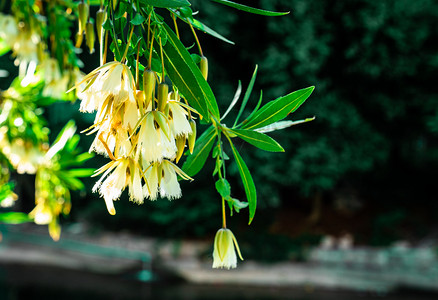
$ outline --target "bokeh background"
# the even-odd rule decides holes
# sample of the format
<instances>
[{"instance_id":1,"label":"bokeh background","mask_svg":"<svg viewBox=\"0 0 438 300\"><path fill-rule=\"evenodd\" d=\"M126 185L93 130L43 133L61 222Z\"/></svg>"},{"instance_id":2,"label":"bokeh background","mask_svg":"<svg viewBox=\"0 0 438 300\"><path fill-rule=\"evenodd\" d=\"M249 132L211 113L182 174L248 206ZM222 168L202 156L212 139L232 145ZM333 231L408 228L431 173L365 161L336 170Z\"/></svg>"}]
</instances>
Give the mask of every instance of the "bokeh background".
<instances>
[{"instance_id":1,"label":"bokeh background","mask_svg":"<svg viewBox=\"0 0 438 300\"><path fill-rule=\"evenodd\" d=\"M270 10L292 12L284 17L265 17L248 14L208 1L192 0L192 10L199 11L198 19L236 43L232 46L205 34L199 34L204 53L209 59L209 82L219 102L221 112L225 111L232 99L240 79L245 89L257 64L258 76L248 108L254 107L262 90L265 102L299 89L314 85L316 89L309 99L289 118L296 120L316 116L315 121L272 133L272 137L284 147L286 153L267 153L244 143L238 144L239 149L253 175L258 195L258 210L251 226L247 226L248 213L245 209L228 220L229 224L238 239L246 259L266 261L305 261L305 250L310 246L319 244L328 235L336 237L350 236L356 246L390 246L401 240L414 246L430 241L436 244L438 239L438 197L436 188L438 163L438 2L431 0L388 0L384 1L362 0L348 1L266 0L238 1L241 3ZM127 231L137 234L167 238L212 240L216 231L221 225L220 198L214 190L213 165L208 163L192 183L182 182L183 198L173 201L161 200L138 205L129 202L126 194L116 203L117 215L109 216L103 201L90 191L95 179L86 179L87 190L73 194L72 214L62 221L64 225L79 222L89 224L93 231ZM67 121L73 117L81 131L91 125L94 116L78 112L79 103L56 103L45 110L53 138ZM233 197L245 200L245 195L236 166L230 163L229 168ZM81 56L87 71L93 70L98 63L98 56L85 54ZM0 58L0 65L12 73L17 72L6 54ZM189 28L184 28L182 38L187 46L194 43ZM21 199L20 210L31 210L33 198ZM82 135L80 147L87 151L92 138ZM96 156L90 163L97 167L105 160ZM8 81L2 79L0 89L8 88Z\"/></svg>"}]
</instances>

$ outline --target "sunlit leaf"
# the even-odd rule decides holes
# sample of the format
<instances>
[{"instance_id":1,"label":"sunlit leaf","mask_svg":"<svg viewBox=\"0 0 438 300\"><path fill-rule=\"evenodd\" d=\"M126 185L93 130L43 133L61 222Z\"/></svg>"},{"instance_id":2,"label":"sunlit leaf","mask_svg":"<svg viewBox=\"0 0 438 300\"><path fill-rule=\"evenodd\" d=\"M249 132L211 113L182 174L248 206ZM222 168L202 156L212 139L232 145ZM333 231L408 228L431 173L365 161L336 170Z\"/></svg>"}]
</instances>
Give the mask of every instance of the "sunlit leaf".
<instances>
[{"instance_id":1,"label":"sunlit leaf","mask_svg":"<svg viewBox=\"0 0 438 300\"><path fill-rule=\"evenodd\" d=\"M242 129L251 129L260 128L271 124L281 120L288 116L289 114L294 112L310 95L313 92L314 88L312 85L311 87L299 90L291 93L287 95L276 99L266 104L259 110L250 118L246 120L242 123Z\"/></svg>"},{"instance_id":2,"label":"sunlit leaf","mask_svg":"<svg viewBox=\"0 0 438 300\"><path fill-rule=\"evenodd\" d=\"M13 224L19 224L23 223L30 222L32 221L28 214L19 212L8 212L4 213L0 213L0 223Z\"/></svg>"}]
</instances>

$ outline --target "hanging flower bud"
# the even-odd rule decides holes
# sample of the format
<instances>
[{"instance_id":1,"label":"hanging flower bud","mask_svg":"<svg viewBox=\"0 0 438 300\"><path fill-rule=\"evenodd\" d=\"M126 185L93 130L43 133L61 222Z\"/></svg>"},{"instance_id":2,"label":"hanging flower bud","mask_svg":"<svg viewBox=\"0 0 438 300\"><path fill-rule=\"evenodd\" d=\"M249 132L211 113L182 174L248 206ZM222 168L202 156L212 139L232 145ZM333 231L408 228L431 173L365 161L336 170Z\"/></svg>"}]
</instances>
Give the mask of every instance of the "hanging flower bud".
<instances>
[{"instance_id":1,"label":"hanging flower bud","mask_svg":"<svg viewBox=\"0 0 438 300\"><path fill-rule=\"evenodd\" d=\"M82 44L83 38L83 34L81 32L77 32L79 33L76 33L76 41L75 46L76 48L80 48Z\"/></svg>"},{"instance_id":2,"label":"hanging flower bud","mask_svg":"<svg viewBox=\"0 0 438 300\"><path fill-rule=\"evenodd\" d=\"M86 25L86 42L90 52L90 54L94 53L94 48L95 38L94 27L92 22L88 21Z\"/></svg>"},{"instance_id":3,"label":"hanging flower bud","mask_svg":"<svg viewBox=\"0 0 438 300\"><path fill-rule=\"evenodd\" d=\"M145 108L148 108L149 104L152 102L154 90L155 90L155 75L154 71L148 69L144 71L143 78L143 86L145 101Z\"/></svg>"},{"instance_id":4,"label":"hanging flower bud","mask_svg":"<svg viewBox=\"0 0 438 300\"><path fill-rule=\"evenodd\" d=\"M97 11L96 16L96 27L98 39L99 44L103 43L102 42L102 34L104 30L103 27L103 23L105 22L106 18L106 11L102 9L102 7Z\"/></svg>"},{"instance_id":5,"label":"hanging flower bud","mask_svg":"<svg viewBox=\"0 0 438 300\"><path fill-rule=\"evenodd\" d=\"M207 80L208 74L208 60L205 56L201 56L200 65L200 69L203 76L205 80Z\"/></svg>"},{"instance_id":6,"label":"hanging flower bud","mask_svg":"<svg viewBox=\"0 0 438 300\"><path fill-rule=\"evenodd\" d=\"M236 238L230 230L226 228L220 228L216 234L214 242L213 261L213 268L225 268L229 269L232 268L236 268L237 262L236 249L240 259L243 260L240 251Z\"/></svg>"},{"instance_id":7,"label":"hanging flower bud","mask_svg":"<svg viewBox=\"0 0 438 300\"><path fill-rule=\"evenodd\" d=\"M178 163L180 159L181 158L185 148L186 141L186 137L183 135L176 137L176 142L177 152L175 160L176 158L176 163Z\"/></svg>"},{"instance_id":8,"label":"hanging flower bud","mask_svg":"<svg viewBox=\"0 0 438 300\"><path fill-rule=\"evenodd\" d=\"M188 139L188 144L190 153L192 154L194 149L196 137L196 124L194 120L192 119L189 120L189 121L192 132L189 134Z\"/></svg>"},{"instance_id":9,"label":"hanging flower bud","mask_svg":"<svg viewBox=\"0 0 438 300\"><path fill-rule=\"evenodd\" d=\"M83 0L82 2L78 4L79 20L79 33L83 34L82 33L86 30L86 25L89 14L89 6Z\"/></svg>"},{"instance_id":10,"label":"hanging flower bud","mask_svg":"<svg viewBox=\"0 0 438 300\"><path fill-rule=\"evenodd\" d=\"M157 95L158 103L158 110L164 112L167 103L168 95L168 85L164 83L160 83L158 86L158 97Z\"/></svg>"}]
</instances>

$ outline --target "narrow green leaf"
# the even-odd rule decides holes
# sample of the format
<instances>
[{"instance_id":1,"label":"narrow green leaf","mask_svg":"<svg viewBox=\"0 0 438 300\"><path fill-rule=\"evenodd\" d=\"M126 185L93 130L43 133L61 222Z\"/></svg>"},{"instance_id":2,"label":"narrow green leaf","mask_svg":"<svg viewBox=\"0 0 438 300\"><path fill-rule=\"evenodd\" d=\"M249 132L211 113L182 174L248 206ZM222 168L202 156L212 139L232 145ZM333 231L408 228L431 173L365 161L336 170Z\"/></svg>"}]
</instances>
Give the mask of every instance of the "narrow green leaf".
<instances>
[{"instance_id":1,"label":"narrow green leaf","mask_svg":"<svg viewBox=\"0 0 438 300\"><path fill-rule=\"evenodd\" d=\"M265 105L256 113L252 117L248 119L244 122L242 122L242 129L254 129L263 127L279 121L283 119L296 110L310 95L313 92L314 88L313 86L293 92L285 96L281 97L269 102Z\"/></svg>"},{"instance_id":2,"label":"narrow green leaf","mask_svg":"<svg viewBox=\"0 0 438 300\"><path fill-rule=\"evenodd\" d=\"M0 223L13 224L19 224L23 223L30 222L32 221L28 215L28 214L23 213L19 212L8 212L4 213L0 213Z\"/></svg>"},{"instance_id":3,"label":"narrow green leaf","mask_svg":"<svg viewBox=\"0 0 438 300\"><path fill-rule=\"evenodd\" d=\"M193 18L188 18L184 16L180 10L172 10L173 13L180 18L184 22L192 24L193 27L204 32L204 33L208 34L225 42L233 45L236 44L232 41L223 36L209 27L198 20L197 20Z\"/></svg>"},{"instance_id":4,"label":"narrow green leaf","mask_svg":"<svg viewBox=\"0 0 438 300\"><path fill-rule=\"evenodd\" d=\"M227 110L223 115L221 118L221 120L225 118L235 105L237 102L240 96L241 92L241 82L239 79L238 84L238 86L232 101L231 102Z\"/></svg>"},{"instance_id":5,"label":"narrow green leaf","mask_svg":"<svg viewBox=\"0 0 438 300\"><path fill-rule=\"evenodd\" d=\"M238 122L239 119L245 108L249 98L252 92L253 87L255 82L258 68L257 64L256 66L249 84L246 91L238 114L234 123L233 127L235 127Z\"/></svg>"},{"instance_id":6,"label":"narrow green leaf","mask_svg":"<svg viewBox=\"0 0 438 300\"><path fill-rule=\"evenodd\" d=\"M143 23L146 19L147 18L143 17L140 13L137 13L135 16L130 22L132 25L139 25Z\"/></svg>"},{"instance_id":7,"label":"narrow green leaf","mask_svg":"<svg viewBox=\"0 0 438 300\"><path fill-rule=\"evenodd\" d=\"M189 6L191 5L189 1L185 0L140 0L140 3L144 5L149 5L162 8L176 8L180 7Z\"/></svg>"},{"instance_id":8,"label":"narrow green leaf","mask_svg":"<svg viewBox=\"0 0 438 300\"><path fill-rule=\"evenodd\" d=\"M259 9L240 4L231 1L225 0L212 0L212 1L225 5L247 12L255 14L263 15L268 16L279 16L289 14L289 12L276 12Z\"/></svg>"},{"instance_id":9,"label":"narrow green leaf","mask_svg":"<svg viewBox=\"0 0 438 300\"><path fill-rule=\"evenodd\" d=\"M256 209L257 203L257 198L255 185L251 175L247 166L230 139L229 140L230 144L235 158L245 191L247 198L249 206L249 224L251 223L254 217Z\"/></svg>"},{"instance_id":10,"label":"narrow green leaf","mask_svg":"<svg viewBox=\"0 0 438 300\"><path fill-rule=\"evenodd\" d=\"M193 153L187 157L185 162L182 167L182 170L190 176L194 176L201 170L205 163L208 157L214 143L216 136L216 132L215 128L211 125L196 141Z\"/></svg>"},{"instance_id":11,"label":"narrow green leaf","mask_svg":"<svg viewBox=\"0 0 438 300\"><path fill-rule=\"evenodd\" d=\"M217 181L216 181L215 185L216 189L221 196L221 197L226 198L230 197L231 191L231 187L229 183L225 178L222 178Z\"/></svg>"},{"instance_id":12,"label":"narrow green leaf","mask_svg":"<svg viewBox=\"0 0 438 300\"><path fill-rule=\"evenodd\" d=\"M307 118L303 120L294 121L290 121L290 120L276 122L272 124L256 129L255 131L262 133L266 133L278 130L280 130L296 125L308 122L315 120L315 117L310 117L312 118Z\"/></svg>"},{"instance_id":13,"label":"narrow green leaf","mask_svg":"<svg viewBox=\"0 0 438 300\"><path fill-rule=\"evenodd\" d=\"M262 133L250 130L243 130L236 129L232 130L229 130L247 142L263 150L273 152L284 152L284 150L281 146L280 144L270 137Z\"/></svg>"},{"instance_id":14,"label":"narrow green leaf","mask_svg":"<svg viewBox=\"0 0 438 300\"><path fill-rule=\"evenodd\" d=\"M189 53L173 31L164 23L163 26L167 33L168 41L163 48L166 71L171 80L178 88L182 95L186 98L190 105L194 108L209 122L209 113L211 113L219 120L219 109L214 95L210 87L202 75L199 68L193 61ZM158 54L160 50L159 46L155 43Z\"/></svg>"},{"instance_id":15,"label":"narrow green leaf","mask_svg":"<svg viewBox=\"0 0 438 300\"><path fill-rule=\"evenodd\" d=\"M259 108L260 108L262 101L263 96L263 92L261 90L259 100L256 106L251 113L247 118L247 120L249 120L257 113ZM240 125L241 124L237 125L240 126Z\"/></svg>"},{"instance_id":16,"label":"narrow green leaf","mask_svg":"<svg viewBox=\"0 0 438 300\"><path fill-rule=\"evenodd\" d=\"M65 173L72 177L87 177L92 176L95 170L94 168L82 168L80 169L71 169L67 171L65 171Z\"/></svg>"}]
</instances>

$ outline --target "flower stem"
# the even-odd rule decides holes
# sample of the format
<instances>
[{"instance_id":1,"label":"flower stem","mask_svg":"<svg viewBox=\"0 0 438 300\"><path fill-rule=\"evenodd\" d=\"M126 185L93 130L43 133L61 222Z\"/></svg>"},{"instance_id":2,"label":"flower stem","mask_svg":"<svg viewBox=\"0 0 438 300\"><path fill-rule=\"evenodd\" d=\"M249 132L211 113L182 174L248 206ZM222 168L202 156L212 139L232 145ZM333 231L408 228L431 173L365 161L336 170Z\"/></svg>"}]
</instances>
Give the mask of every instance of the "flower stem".
<instances>
[{"instance_id":1,"label":"flower stem","mask_svg":"<svg viewBox=\"0 0 438 300\"><path fill-rule=\"evenodd\" d=\"M127 53L129 48L130 42L133 34L134 28L136 26L132 26L130 33L125 49L123 56L121 60L122 64L126 58Z\"/></svg>"},{"instance_id":2,"label":"flower stem","mask_svg":"<svg viewBox=\"0 0 438 300\"><path fill-rule=\"evenodd\" d=\"M226 218L225 203L225 199L226 198L222 197L222 211L223 223L222 227L225 228L226 228Z\"/></svg>"},{"instance_id":3,"label":"flower stem","mask_svg":"<svg viewBox=\"0 0 438 300\"><path fill-rule=\"evenodd\" d=\"M189 21L187 21L192 31L194 36L199 49L200 55L203 56L203 52L198 38L194 29L192 25Z\"/></svg>"}]
</instances>

